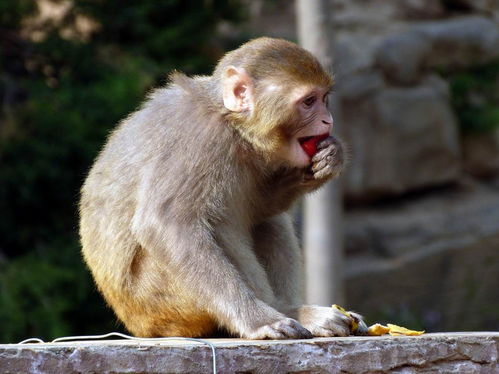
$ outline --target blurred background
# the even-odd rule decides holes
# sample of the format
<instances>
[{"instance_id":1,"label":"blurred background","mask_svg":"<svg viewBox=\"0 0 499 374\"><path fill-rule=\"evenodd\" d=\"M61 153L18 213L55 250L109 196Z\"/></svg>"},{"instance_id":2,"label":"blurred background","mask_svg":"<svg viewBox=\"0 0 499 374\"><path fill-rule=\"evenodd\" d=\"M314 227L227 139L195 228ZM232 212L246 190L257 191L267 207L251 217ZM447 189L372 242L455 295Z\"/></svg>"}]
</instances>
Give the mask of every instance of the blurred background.
<instances>
[{"instance_id":1,"label":"blurred background","mask_svg":"<svg viewBox=\"0 0 499 374\"><path fill-rule=\"evenodd\" d=\"M341 115L336 126L349 147L350 163L342 181L343 190L344 280L345 307L363 312L369 322L393 322L430 331L499 330L499 0L330 0L328 9L333 22L327 35L333 44L336 108ZM189 74L209 74L220 55L249 39L264 35L297 41L296 12L293 1L249 0L162 1L84 0L0 0L0 322L0 342L16 342L35 335L46 340L65 335L96 334L123 329L96 291L79 253L77 206L80 187L91 164L109 132L119 120L138 107L148 90L165 84L168 73L175 68Z\"/></svg>"}]
</instances>

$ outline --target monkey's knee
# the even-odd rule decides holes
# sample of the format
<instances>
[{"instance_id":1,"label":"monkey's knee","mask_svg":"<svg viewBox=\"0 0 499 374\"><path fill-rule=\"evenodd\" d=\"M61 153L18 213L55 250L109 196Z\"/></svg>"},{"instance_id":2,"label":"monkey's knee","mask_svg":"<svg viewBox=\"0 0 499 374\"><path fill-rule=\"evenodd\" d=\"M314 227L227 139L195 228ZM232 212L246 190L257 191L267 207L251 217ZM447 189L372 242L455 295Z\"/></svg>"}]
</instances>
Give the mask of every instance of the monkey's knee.
<instances>
[{"instance_id":1,"label":"monkey's knee","mask_svg":"<svg viewBox=\"0 0 499 374\"><path fill-rule=\"evenodd\" d=\"M126 327L134 336L143 337L207 337L212 336L216 333L218 326L214 319L205 313L201 312L196 313L194 312L186 313L183 311L181 315L177 312L161 311L161 312L138 315L123 321Z\"/></svg>"}]
</instances>

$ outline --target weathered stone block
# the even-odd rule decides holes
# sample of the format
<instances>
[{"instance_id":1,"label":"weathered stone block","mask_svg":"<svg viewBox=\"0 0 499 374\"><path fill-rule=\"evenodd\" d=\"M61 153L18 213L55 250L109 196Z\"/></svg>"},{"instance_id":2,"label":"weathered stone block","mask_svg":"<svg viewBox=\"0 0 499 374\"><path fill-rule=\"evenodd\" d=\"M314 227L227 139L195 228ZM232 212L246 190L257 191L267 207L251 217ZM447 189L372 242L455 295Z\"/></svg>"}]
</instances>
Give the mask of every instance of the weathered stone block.
<instances>
[{"instance_id":1,"label":"weathered stone block","mask_svg":"<svg viewBox=\"0 0 499 374\"><path fill-rule=\"evenodd\" d=\"M456 179L460 170L460 149L455 119L449 104L444 81L434 76L419 86L411 88L385 88L359 100L342 99L342 124L341 131L350 148L351 160L344 178L347 196L351 199L367 199L396 194L427 187L441 185Z\"/></svg>"},{"instance_id":2,"label":"weathered stone block","mask_svg":"<svg viewBox=\"0 0 499 374\"><path fill-rule=\"evenodd\" d=\"M387 372L396 373L494 373L498 368L499 333L478 333L428 334L416 337L369 337L323 338L307 340L273 341L208 340L216 347L216 373L271 373L275 374L294 373L343 373L362 374ZM136 373L148 374L185 373L212 373L212 353L209 347L190 342L161 342L114 341L92 342L84 342L19 345L0 345L0 366L2 374L23 373L27 374L64 373L113 374Z\"/></svg>"}]
</instances>

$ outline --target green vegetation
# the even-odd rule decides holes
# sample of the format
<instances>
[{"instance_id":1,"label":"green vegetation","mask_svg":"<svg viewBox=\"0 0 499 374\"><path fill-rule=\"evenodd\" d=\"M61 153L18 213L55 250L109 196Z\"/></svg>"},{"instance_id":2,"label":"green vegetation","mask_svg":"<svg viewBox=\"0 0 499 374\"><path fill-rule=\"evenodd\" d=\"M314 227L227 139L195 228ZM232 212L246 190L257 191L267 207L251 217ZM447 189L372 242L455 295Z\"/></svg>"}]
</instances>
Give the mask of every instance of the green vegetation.
<instances>
[{"instance_id":1,"label":"green vegetation","mask_svg":"<svg viewBox=\"0 0 499 374\"><path fill-rule=\"evenodd\" d=\"M237 21L242 17L240 4L233 0L192 1L172 0L159 2L154 0L133 1L113 0L94 1L74 0L72 7L62 19L39 24L35 22L39 3L28 0L3 0L0 4L0 207L0 318L0 342L16 342L35 335L45 340L68 334L104 333L119 328L114 318L97 293L79 253L77 209L79 189L91 163L112 127L139 104L148 90L163 83L168 73L176 68L190 74L201 74L210 71L214 62L224 49L214 36L217 24L222 20ZM89 27L82 31L76 26L83 23ZM32 38L37 32L42 37Z\"/></svg>"},{"instance_id":2,"label":"green vegetation","mask_svg":"<svg viewBox=\"0 0 499 374\"><path fill-rule=\"evenodd\" d=\"M474 133L491 131L499 127L499 61L494 63L459 72L453 73L447 75L450 83L452 95L452 104L458 117L459 123L463 131Z\"/></svg>"}]
</instances>

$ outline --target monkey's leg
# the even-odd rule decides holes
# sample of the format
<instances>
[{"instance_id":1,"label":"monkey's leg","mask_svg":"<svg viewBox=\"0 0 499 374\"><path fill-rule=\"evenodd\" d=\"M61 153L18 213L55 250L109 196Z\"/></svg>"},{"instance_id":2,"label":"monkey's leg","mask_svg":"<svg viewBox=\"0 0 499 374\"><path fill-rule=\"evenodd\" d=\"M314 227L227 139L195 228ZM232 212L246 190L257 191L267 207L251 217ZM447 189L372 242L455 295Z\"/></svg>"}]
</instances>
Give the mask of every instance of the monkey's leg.
<instances>
[{"instance_id":1,"label":"monkey's leg","mask_svg":"<svg viewBox=\"0 0 499 374\"><path fill-rule=\"evenodd\" d=\"M268 272L271 285L278 300L276 307L288 316L295 318L315 336L346 336L350 334L350 327L351 319L334 308L311 305L302 305L303 289L303 272L302 257L289 214L283 214L273 218L258 226L254 232L255 247L258 255Z\"/></svg>"},{"instance_id":2,"label":"monkey's leg","mask_svg":"<svg viewBox=\"0 0 499 374\"><path fill-rule=\"evenodd\" d=\"M139 211L134 220L133 232L141 246L155 252L157 258L161 258L170 269L175 269L175 282L179 285L183 285L191 294L192 299L196 300L200 312L205 311L214 318L219 325L244 338L255 339L269 338L274 339L301 338L311 337L310 333L296 321L282 314L257 297L246 281L245 277L231 260L224 248L217 243L217 236L212 227L207 225L202 221L190 221L174 222L171 217L167 220L160 213L154 214L155 209L144 204L144 212ZM239 253L241 257L252 258L248 248L233 241L233 253Z\"/></svg>"}]
</instances>

